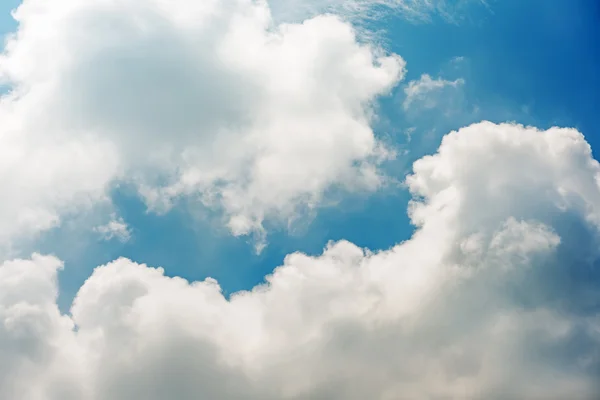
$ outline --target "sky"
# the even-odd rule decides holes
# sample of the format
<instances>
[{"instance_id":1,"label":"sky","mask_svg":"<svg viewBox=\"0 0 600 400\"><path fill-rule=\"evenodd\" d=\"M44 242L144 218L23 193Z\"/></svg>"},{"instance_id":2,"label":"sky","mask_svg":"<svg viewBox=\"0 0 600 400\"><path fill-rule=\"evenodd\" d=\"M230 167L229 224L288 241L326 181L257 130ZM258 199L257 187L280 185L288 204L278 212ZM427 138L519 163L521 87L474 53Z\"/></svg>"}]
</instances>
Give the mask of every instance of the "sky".
<instances>
[{"instance_id":1,"label":"sky","mask_svg":"<svg viewBox=\"0 0 600 400\"><path fill-rule=\"evenodd\" d=\"M5 38L0 63L0 183L4 197L0 213L0 399L180 399L596 399L599 395L600 353L600 168L595 155L600 145L600 3L583 0L485 0L436 1L414 0L291 0L131 1L11 0L0 4L0 32Z\"/></svg>"}]
</instances>

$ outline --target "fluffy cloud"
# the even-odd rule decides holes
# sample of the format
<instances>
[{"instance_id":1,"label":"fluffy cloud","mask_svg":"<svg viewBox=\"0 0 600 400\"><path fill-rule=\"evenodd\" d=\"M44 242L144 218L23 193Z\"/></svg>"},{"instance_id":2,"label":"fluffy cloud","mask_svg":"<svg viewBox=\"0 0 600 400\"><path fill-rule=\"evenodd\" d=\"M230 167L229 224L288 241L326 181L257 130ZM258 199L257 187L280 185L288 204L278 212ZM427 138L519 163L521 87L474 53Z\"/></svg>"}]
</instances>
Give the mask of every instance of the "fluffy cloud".
<instances>
[{"instance_id":1,"label":"fluffy cloud","mask_svg":"<svg viewBox=\"0 0 600 400\"><path fill-rule=\"evenodd\" d=\"M78 135L55 130L52 126L46 126L40 115L35 98L10 94L0 99L0 186L4 195L0 209L0 257L16 236L31 236L40 231L48 229L59 223L59 215L87 208L105 199L105 191L111 181L118 173L118 163L112 144L85 132Z\"/></svg>"},{"instance_id":2,"label":"fluffy cloud","mask_svg":"<svg viewBox=\"0 0 600 400\"><path fill-rule=\"evenodd\" d=\"M386 251L372 253L347 242L331 243L319 257L291 253L262 286L224 298L215 280L191 283L123 258L97 269L77 294L70 316L60 315L55 304L57 259L40 256L6 263L0 267L0 346L3 355L0 376L0 397L39 400L70 399L298 399L562 399L593 400L600 394L597 379L600 369L600 294L597 286L600 276L596 267L600 210L600 169L582 135L577 130L553 128L545 132L516 125L500 125L484 122L447 135L436 154L417 161L407 183L414 197L409 213L417 229L412 238Z\"/></svg>"},{"instance_id":3,"label":"fluffy cloud","mask_svg":"<svg viewBox=\"0 0 600 400\"><path fill-rule=\"evenodd\" d=\"M0 159L0 186L5 193L15 193L0 208L1 239L31 234L59 224L62 215L98 203L116 180L126 179L136 185L152 209L165 211L180 196L199 198L205 205L222 209L233 234L261 233L265 217L285 221L294 218L301 209L315 207L331 187L370 191L382 184L378 163L394 155L375 138L370 126L372 104L377 96L387 93L403 76L404 60L367 44L360 44L351 26L332 16L320 16L295 24L275 24L266 2L246 0L178 1L25 0L15 13L20 29L9 39L0 60L0 78L13 89L0 102Z\"/></svg>"}]
</instances>

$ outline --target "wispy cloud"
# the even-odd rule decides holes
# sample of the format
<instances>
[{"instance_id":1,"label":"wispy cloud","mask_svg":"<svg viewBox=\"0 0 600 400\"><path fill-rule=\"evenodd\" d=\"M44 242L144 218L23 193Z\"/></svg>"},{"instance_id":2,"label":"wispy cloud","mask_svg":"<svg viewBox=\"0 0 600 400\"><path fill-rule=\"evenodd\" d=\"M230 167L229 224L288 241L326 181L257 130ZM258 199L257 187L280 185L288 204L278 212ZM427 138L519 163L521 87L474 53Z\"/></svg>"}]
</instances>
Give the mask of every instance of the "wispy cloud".
<instances>
[{"instance_id":1,"label":"wispy cloud","mask_svg":"<svg viewBox=\"0 0 600 400\"><path fill-rule=\"evenodd\" d=\"M461 87L465 84L465 80L461 78L451 81L440 78L434 79L429 74L423 74L419 80L410 81L404 90L405 95L405 99L403 103L403 107L406 111L413 106L429 109L433 108L439 103L441 96L447 95L443 90L450 89L457 89Z\"/></svg>"},{"instance_id":2,"label":"wispy cloud","mask_svg":"<svg viewBox=\"0 0 600 400\"><path fill-rule=\"evenodd\" d=\"M94 231L101 235L104 240L109 240L116 239L124 243L130 240L131 236L131 232L127 224L121 217L117 217L113 215L111 220L107 224L95 227Z\"/></svg>"}]
</instances>

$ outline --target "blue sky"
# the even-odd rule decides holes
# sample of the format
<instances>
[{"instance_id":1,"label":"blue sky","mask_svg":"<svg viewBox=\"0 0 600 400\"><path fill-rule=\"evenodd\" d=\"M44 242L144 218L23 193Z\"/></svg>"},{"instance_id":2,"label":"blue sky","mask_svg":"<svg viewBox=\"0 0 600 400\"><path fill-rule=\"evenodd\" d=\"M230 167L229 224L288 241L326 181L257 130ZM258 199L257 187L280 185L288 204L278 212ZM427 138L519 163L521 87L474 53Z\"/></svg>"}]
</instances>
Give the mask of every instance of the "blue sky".
<instances>
[{"instance_id":1,"label":"blue sky","mask_svg":"<svg viewBox=\"0 0 600 400\"><path fill-rule=\"evenodd\" d=\"M550 399L596 400L600 389L600 164L595 160L600 144L600 2L588 0L216 0L208 3L189 0L24 0L20 27L9 14L21 1L11 0L0 3L0 34L20 33L0 55L0 190L6 191L0 206L0 398L48 400L210 399L229 400L326 399L330 400L467 398L475 400Z\"/></svg>"},{"instance_id":2,"label":"blue sky","mask_svg":"<svg viewBox=\"0 0 600 400\"><path fill-rule=\"evenodd\" d=\"M600 4L584 0L528 1L507 0L490 3L488 7L472 4L459 22L452 23L435 14L429 22L410 22L395 14L372 23L374 28L385 30L383 37L387 49L402 55L407 62L408 72L404 81L389 97L380 100L381 118L386 122L379 125L377 134L407 149L409 153L387 167L399 179L410 170L411 162L436 150L442 136L450 131L483 119L495 122L513 121L546 129L554 125L575 127L581 131L594 149L600 147L600 140L595 133L600 131L600 76L597 71L600 64ZM69 236L69 228L60 228L42 236L40 249L61 256L68 267L61 275L61 306L68 309L70 301L93 267L122 256L153 265L165 266L168 274L196 280L209 276L216 278L227 293L253 287L282 262L285 255L295 251L319 254L328 241L344 239L373 250L386 249L411 236L412 230L405 209L410 197L405 189L395 186L377 193L343 198L338 206L322 208L309 223L303 223L290 231L277 227L268 234L269 245L261 255L255 254L251 239L232 237L212 219L191 222L185 207L160 216L146 212L144 204L130 189L114 190L114 201L118 210L133 231L133 240L124 244L114 240L105 243L91 234L82 239L80 233L66 244L61 238ZM425 74L451 80L461 78L465 80L460 99L460 108L449 115L428 114L409 117L401 112L404 84ZM11 32L16 26L9 13L18 1L3 2L0 14L0 32ZM417 139L407 144L404 131L413 126ZM72 246L77 241L85 241L78 246Z\"/></svg>"}]
</instances>

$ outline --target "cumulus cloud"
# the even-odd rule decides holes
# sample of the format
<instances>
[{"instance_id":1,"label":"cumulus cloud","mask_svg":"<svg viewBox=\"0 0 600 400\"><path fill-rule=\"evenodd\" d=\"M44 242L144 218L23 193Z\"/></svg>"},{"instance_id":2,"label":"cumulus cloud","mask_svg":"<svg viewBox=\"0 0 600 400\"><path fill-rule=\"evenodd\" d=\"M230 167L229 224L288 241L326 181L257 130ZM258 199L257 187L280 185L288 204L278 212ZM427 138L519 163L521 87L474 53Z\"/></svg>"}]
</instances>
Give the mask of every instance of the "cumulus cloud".
<instances>
[{"instance_id":1,"label":"cumulus cloud","mask_svg":"<svg viewBox=\"0 0 600 400\"><path fill-rule=\"evenodd\" d=\"M0 61L0 80L12 88L0 101L0 187L12 196L0 208L1 239L30 234L58 225L62 216L102 200L113 182L124 179L135 184L152 210L165 211L181 196L190 196L224 212L226 223L235 235L262 232L264 218L287 221L296 217L301 209L316 207L331 187L349 190L375 190L383 181L377 165L394 154L376 139L370 125L374 100L388 92L403 76L404 60L368 44L360 44L351 25L333 16L319 16L297 23L274 23L269 5L263 1L235 0L190 1L136 0L122 2L62 0L25 0L14 14L20 28L8 40Z\"/></svg>"},{"instance_id":2,"label":"cumulus cloud","mask_svg":"<svg viewBox=\"0 0 600 400\"><path fill-rule=\"evenodd\" d=\"M4 195L0 209L0 248L9 252L7 248L15 237L24 236L30 237L41 231L56 226L59 222L59 215L86 209L99 202L106 200L105 191L111 181L118 173L118 161L115 155L113 146L107 141L86 133L74 135L56 131L50 126L44 126L44 121L36 119L40 112L36 108L36 100L25 95L20 101L17 94L10 94L0 99L0 186Z\"/></svg>"},{"instance_id":3,"label":"cumulus cloud","mask_svg":"<svg viewBox=\"0 0 600 400\"><path fill-rule=\"evenodd\" d=\"M600 215L600 168L583 136L574 129L553 128L546 131L515 125L483 122L446 135L437 153L417 161L406 182L414 198L408 213L417 229L411 239L376 254L344 241L330 244L319 257L291 253L262 286L225 298L215 280L193 283L165 276L163 271L122 258L97 269L79 291L69 316L60 314L56 306L56 273L62 264L54 258L35 255L32 259L9 261L0 267L0 346L3 355L0 373L0 397L38 400L71 399L292 399L561 399L594 400L600 392L596 378L600 372L600 302L597 264Z\"/></svg>"},{"instance_id":4,"label":"cumulus cloud","mask_svg":"<svg viewBox=\"0 0 600 400\"><path fill-rule=\"evenodd\" d=\"M457 96L452 96L452 92L457 90L462 87L465 83L464 79L460 78L453 81L446 80L442 78L433 79L429 74L424 74L417 80L410 81L404 90L405 94L405 99L403 103L403 107L405 111L412 108L423 109L431 109L437 107L442 100L450 100L445 103L452 104L452 98Z\"/></svg>"}]
</instances>

